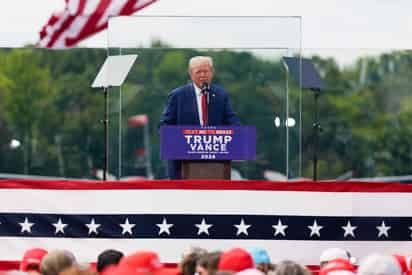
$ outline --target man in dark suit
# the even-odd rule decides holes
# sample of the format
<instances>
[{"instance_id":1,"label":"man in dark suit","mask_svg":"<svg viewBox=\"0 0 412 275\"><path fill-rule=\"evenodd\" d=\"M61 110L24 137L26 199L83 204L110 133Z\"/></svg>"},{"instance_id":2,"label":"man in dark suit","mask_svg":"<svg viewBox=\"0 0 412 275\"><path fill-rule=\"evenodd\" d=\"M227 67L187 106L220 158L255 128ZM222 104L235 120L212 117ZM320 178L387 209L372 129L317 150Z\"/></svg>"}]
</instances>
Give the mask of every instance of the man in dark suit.
<instances>
[{"instance_id":1,"label":"man in dark suit","mask_svg":"<svg viewBox=\"0 0 412 275\"><path fill-rule=\"evenodd\" d=\"M169 94L166 106L161 116L160 125L195 125L208 126L231 125L240 125L240 121L236 114L232 110L228 95L222 87L212 84L213 74L214 76L213 61L211 57L203 56L197 56L191 58L189 62L189 73L192 83L176 88ZM181 161L169 161L168 168L169 178L174 179L181 179Z\"/></svg>"}]
</instances>

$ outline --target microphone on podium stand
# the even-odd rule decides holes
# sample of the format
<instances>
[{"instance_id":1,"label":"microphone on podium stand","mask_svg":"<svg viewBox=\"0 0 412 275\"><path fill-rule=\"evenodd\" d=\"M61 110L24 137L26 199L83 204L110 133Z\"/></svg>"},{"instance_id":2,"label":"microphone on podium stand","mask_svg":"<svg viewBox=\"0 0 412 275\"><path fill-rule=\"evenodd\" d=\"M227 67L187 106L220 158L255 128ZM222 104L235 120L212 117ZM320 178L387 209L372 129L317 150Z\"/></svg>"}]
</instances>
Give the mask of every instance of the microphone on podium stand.
<instances>
[{"instance_id":1,"label":"microphone on podium stand","mask_svg":"<svg viewBox=\"0 0 412 275\"><path fill-rule=\"evenodd\" d=\"M204 93L207 97L207 104L209 104L209 93L211 90L211 88L208 82L203 82L201 87L201 91L203 95Z\"/></svg>"},{"instance_id":2,"label":"microphone on podium stand","mask_svg":"<svg viewBox=\"0 0 412 275\"><path fill-rule=\"evenodd\" d=\"M204 126L208 126L208 115L209 97L210 85L206 82L204 82L202 83L201 92L205 99L205 101L202 101L203 123Z\"/></svg>"},{"instance_id":3,"label":"microphone on podium stand","mask_svg":"<svg viewBox=\"0 0 412 275\"><path fill-rule=\"evenodd\" d=\"M209 83L205 82L203 82L201 88L202 92L207 93L210 91L210 87Z\"/></svg>"}]
</instances>

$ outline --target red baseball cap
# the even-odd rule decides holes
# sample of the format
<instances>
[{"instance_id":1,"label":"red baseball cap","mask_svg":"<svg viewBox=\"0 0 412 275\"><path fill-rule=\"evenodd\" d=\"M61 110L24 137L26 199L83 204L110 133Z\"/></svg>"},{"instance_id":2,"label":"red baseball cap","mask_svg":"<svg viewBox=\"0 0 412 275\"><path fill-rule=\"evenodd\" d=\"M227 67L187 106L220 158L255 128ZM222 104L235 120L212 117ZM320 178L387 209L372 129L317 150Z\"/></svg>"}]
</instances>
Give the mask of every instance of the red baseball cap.
<instances>
[{"instance_id":1,"label":"red baseball cap","mask_svg":"<svg viewBox=\"0 0 412 275\"><path fill-rule=\"evenodd\" d=\"M20 270L26 272L31 270L35 271L40 272L40 264L44 256L47 255L48 251L44 249L40 248L35 248L28 250L25 252L23 257L20 263Z\"/></svg>"},{"instance_id":2,"label":"red baseball cap","mask_svg":"<svg viewBox=\"0 0 412 275\"><path fill-rule=\"evenodd\" d=\"M356 267L349 262L348 260L342 259L336 259L330 261L322 267L321 272L320 270L320 275L332 275L332 274L336 275L340 274L341 275L350 275L355 274L356 270Z\"/></svg>"},{"instance_id":3,"label":"red baseball cap","mask_svg":"<svg viewBox=\"0 0 412 275\"><path fill-rule=\"evenodd\" d=\"M246 269L255 267L254 266L254 264L252 256L245 250L240 248L234 248L227 251L223 252L220 258L218 266L218 270L227 271L239 272Z\"/></svg>"},{"instance_id":4,"label":"red baseball cap","mask_svg":"<svg viewBox=\"0 0 412 275\"><path fill-rule=\"evenodd\" d=\"M138 275L142 274L165 275L178 275L179 273L178 268L167 268L163 266L157 253L149 251L140 251L122 258L119 263L118 268L118 272L122 275Z\"/></svg>"}]
</instances>

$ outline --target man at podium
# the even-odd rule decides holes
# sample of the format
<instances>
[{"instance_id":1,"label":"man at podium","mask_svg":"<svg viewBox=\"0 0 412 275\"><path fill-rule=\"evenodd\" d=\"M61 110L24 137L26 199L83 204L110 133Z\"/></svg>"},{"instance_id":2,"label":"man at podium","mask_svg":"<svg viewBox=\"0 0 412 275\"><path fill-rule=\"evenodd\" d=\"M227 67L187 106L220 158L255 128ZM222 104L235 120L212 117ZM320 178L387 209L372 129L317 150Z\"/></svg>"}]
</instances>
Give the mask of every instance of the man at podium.
<instances>
[{"instance_id":1,"label":"man at podium","mask_svg":"<svg viewBox=\"0 0 412 275\"><path fill-rule=\"evenodd\" d=\"M213 61L211 57L207 56L196 56L189 59L188 71L192 82L188 84L179 87L170 92L165 108L160 119L160 125L199 125L205 127L209 126L232 125L240 125L240 120L232 109L227 92L220 86L212 84L214 74ZM170 179L181 179L181 161L168 161L168 175Z\"/></svg>"}]
</instances>

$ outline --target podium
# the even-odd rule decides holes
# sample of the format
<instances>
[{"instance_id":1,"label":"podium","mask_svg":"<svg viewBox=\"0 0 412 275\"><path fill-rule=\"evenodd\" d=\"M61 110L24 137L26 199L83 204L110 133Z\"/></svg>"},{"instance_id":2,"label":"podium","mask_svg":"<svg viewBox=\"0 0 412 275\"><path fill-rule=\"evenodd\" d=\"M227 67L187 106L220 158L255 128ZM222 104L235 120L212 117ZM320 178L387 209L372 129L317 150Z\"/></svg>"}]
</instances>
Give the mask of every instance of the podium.
<instances>
[{"instance_id":1,"label":"podium","mask_svg":"<svg viewBox=\"0 0 412 275\"><path fill-rule=\"evenodd\" d=\"M173 160L181 162L182 179L223 179L230 180L232 160L252 160L256 159L256 130L254 126L221 126L211 127L189 126L162 126L160 129L160 156L162 160Z\"/></svg>"},{"instance_id":2,"label":"podium","mask_svg":"<svg viewBox=\"0 0 412 275\"><path fill-rule=\"evenodd\" d=\"M220 179L231 180L231 160L221 161L210 161L182 160L182 179Z\"/></svg>"}]
</instances>

